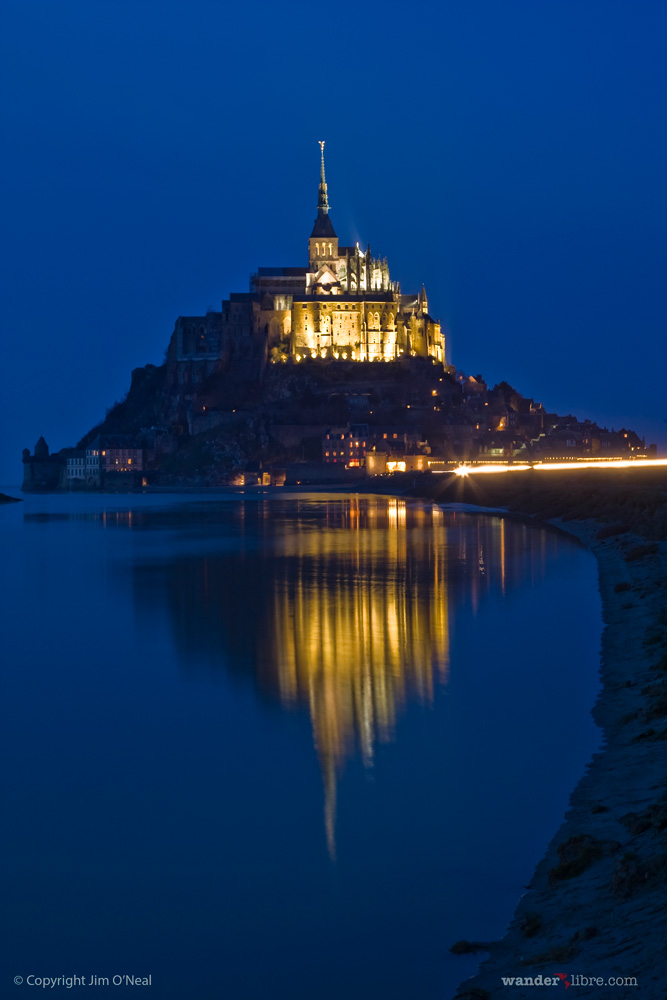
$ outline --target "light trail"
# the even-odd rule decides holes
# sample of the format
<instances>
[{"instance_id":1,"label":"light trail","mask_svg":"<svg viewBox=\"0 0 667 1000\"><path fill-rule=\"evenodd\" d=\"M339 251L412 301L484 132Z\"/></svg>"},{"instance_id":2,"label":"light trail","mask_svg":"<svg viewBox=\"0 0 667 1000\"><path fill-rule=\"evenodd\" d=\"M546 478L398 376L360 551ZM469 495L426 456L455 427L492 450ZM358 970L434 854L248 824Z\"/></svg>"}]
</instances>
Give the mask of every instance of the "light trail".
<instances>
[{"instance_id":1,"label":"light trail","mask_svg":"<svg viewBox=\"0 0 667 1000\"><path fill-rule=\"evenodd\" d=\"M500 473L516 471L558 471L580 469L584 468L611 469L647 467L662 467L667 466L667 458L663 459L612 459L590 460L577 460L573 462L563 462L551 463L545 462L529 464L499 463L475 466L471 465L461 465L451 470L436 470L441 472L450 471L461 477L467 477L474 474Z\"/></svg>"}]
</instances>

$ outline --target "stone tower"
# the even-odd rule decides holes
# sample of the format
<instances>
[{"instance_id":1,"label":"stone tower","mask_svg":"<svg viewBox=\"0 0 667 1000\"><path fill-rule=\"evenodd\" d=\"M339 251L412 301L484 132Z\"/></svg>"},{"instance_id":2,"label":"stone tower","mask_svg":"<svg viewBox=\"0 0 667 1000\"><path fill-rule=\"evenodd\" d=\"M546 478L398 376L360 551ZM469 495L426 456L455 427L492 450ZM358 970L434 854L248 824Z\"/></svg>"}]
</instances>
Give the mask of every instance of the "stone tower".
<instances>
[{"instance_id":1,"label":"stone tower","mask_svg":"<svg viewBox=\"0 0 667 1000\"><path fill-rule=\"evenodd\" d=\"M309 241L309 264L317 269L324 261L338 261L338 239L329 215L329 208L324 159L324 141L320 141L321 155L321 166L317 215Z\"/></svg>"}]
</instances>

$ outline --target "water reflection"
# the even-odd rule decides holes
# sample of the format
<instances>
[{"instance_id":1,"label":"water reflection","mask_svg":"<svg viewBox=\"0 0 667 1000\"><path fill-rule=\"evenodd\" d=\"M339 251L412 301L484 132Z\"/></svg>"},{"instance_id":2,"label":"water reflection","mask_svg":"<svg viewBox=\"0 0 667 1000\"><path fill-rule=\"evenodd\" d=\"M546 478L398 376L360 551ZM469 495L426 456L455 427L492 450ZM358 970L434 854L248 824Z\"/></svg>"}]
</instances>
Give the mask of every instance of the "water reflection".
<instances>
[{"instance_id":1,"label":"water reflection","mask_svg":"<svg viewBox=\"0 0 667 1000\"><path fill-rule=\"evenodd\" d=\"M469 602L475 611L484 594L495 588L504 594L526 569L526 560L507 560L506 527L503 518L459 516L431 506L394 499L353 497L333 500L247 502L199 507L193 520L193 505L175 509L104 515L104 526L192 530L205 541L175 558L133 561L135 592L142 614L164 612L165 602L183 664L189 670L212 665L254 677L261 690L288 708L307 707L325 788L325 828L330 855L335 856L336 784L347 758L359 752L366 767L372 768L376 744L392 740L398 715L409 701L432 703L435 683L446 684L449 670L450 621L458 604ZM533 575L544 573L546 532L519 525L511 537L525 549Z\"/></svg>"},{"instance_id":2,"label":"water reflection","mask_svg":"<svg viewBox=\"0 0 667 1000\"><path fill-rule=\"evenodd\" d=\"M280 700L285 704L307 704L325 782L325 818L329 851L334 855L336 776L348 755L358 746L366 766L372 767L375 743L391 739L397 714L409 696L422 702L432 702L434 675L445 681L449 665L449 635L445 551L448 533L442 518L425 519L423 510L414 511L409 532L406 503L393 500L379 507L354 501L328 510L324 530L294 532L278 541L280 571L274 574L259 651L260 662L274 671Z\"/></svg>"},{"instance_id":3,"label":"water reflection","mask_svg":"<svg viewBox=\"0 0 667 1000\"><path fill-rule=\"evenodd\" d=\"M523 559L508 559L505 518L459 514L429 505L394 498L354 497L185 503L158 508L26 514L26 520L66 520L98 522L106 529L128 529L158 536L154 558L133 555L134 594L142 616L165 612L184 666L189 672L205 664L254 677L261 690L288 708L305 707L310 717L325 788L325 826L330 855L335 856L336 783L347 759L358 751L366 767L372 768L376 744L392 740L398 715L409 701L432 704L435 683L446 684L449 670L450 622L458 605L468 602L476 614L484 594L524 583L526 571L535 579L544 574L549 534L526 524L512 525L512 545L522 549Z\"/></svg>"}]
</instances>

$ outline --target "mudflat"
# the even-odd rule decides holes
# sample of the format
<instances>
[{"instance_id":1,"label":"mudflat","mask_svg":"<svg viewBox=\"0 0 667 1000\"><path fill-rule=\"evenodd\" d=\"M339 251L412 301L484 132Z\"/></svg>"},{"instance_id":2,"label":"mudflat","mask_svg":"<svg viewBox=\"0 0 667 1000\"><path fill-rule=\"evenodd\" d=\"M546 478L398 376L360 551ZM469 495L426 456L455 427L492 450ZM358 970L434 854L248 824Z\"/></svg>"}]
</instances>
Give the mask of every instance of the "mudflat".
<instances>
[{"instance_id":1,"label":"mudflat","mask_svg":"<svg viewBox=\"0 0 667 1000\"><path fill-rule=\"evenodd\" d=\"M439 484L421 482L422 493L445 502L459 501L507 509L553 523L588 545L597 558L604 624L601 654L601 691L593 713L603 733L603 744L572 793L569 809L519 904L505 938L487 945L488 956L477 975L460 986L456 996L470 1000L506 995L519 998L536 996L531 980L549 977L553 985L574 985L579 997L643 997L664 1000L667 995L666 915L667 881L667 533L667 472L661 469L575 470L562 473L519 473L472 476L457 482L451 477Z\"/></svg>"}]
</instances>

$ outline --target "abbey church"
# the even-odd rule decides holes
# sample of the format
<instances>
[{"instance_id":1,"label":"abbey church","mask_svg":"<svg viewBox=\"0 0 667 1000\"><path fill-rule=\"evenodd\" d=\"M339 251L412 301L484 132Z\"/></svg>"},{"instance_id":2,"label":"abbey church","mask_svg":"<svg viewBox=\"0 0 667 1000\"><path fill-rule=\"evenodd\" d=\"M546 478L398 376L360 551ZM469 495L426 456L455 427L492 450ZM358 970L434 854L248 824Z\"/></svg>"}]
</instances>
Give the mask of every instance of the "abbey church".
<instances>
[{"instance_id":1,"label":"abbey church","mask_svg":"<svg viewBox=\"0 0 667 1000\"><path fill-rule=\"evenodd\" d=\"M415 294L402 294L399 283L391 280L387 260L373 258L368 248L364 253L358 246L341 246L330 216L324 159L324 142L321 142L320 180L317 215L308 243L308 266L261 268L252 276L248 293L233 293L222 304L222 310L199 317L178 317L169 353L173 361L200 362L207 374L222 360L254 359L260 363L292 361L298 362L312 357L366 361L390 361L405 355L429 357L444 363L445 345L439 322L430 317L425 289Z\"/></svg>"}]
</instances>

